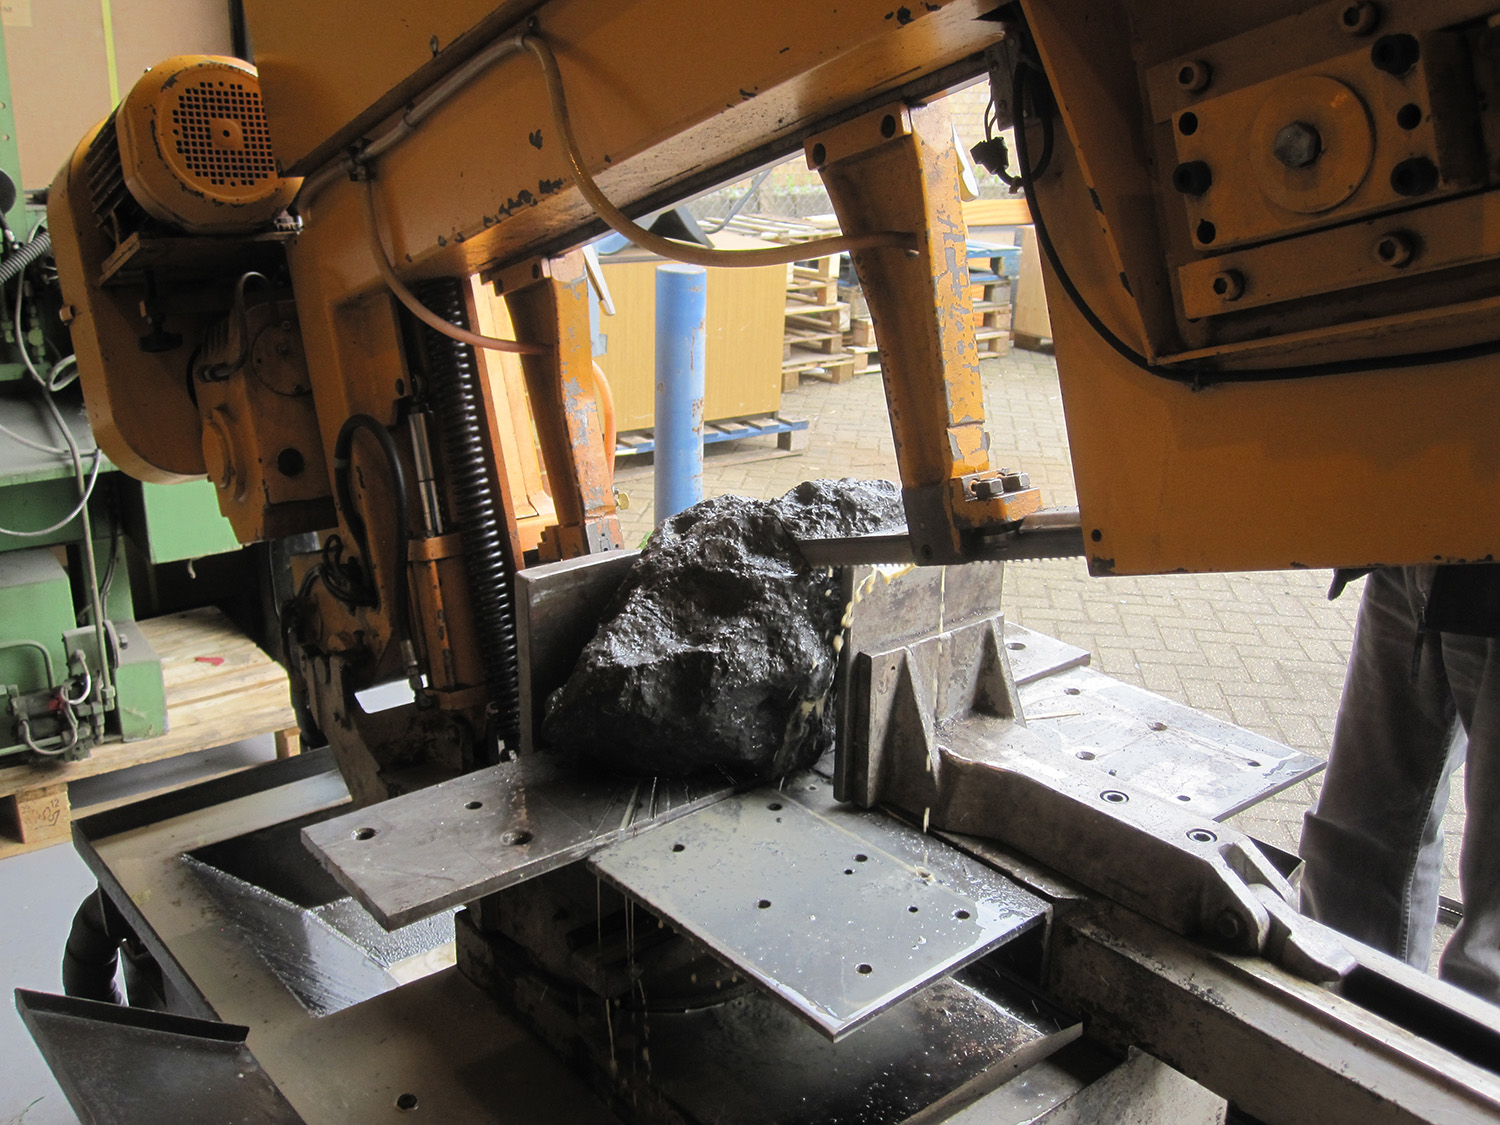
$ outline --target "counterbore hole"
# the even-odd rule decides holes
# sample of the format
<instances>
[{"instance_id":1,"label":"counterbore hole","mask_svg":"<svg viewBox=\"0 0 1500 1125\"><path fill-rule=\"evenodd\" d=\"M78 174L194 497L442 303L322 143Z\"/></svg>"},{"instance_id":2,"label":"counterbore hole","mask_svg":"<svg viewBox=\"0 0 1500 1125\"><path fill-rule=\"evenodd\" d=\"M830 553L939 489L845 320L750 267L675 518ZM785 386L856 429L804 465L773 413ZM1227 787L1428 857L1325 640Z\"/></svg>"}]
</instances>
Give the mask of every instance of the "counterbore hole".
<instances>
[{"instance_id":1,"label":"counterbore hole","mask_svg":"<svg viewBox=\"0 0 1500 1125\"><path fill-rule=\"evenodd\" d=\"M410 1092L399 1095L395 1101L396 1108L403 1111L408 1111L415 1110L418 1106L418 1099L416 1095Z\"/></svg>"},{"instance_id":2,"label":"counterbore hole","mask_svg":"<svg viewBox=\"0 0 1500 1125\"><path fill-rule=\"evenodd\" d=\"M509 846L521 846L530 842L532 838L532 833L522 830L512 830L504 833L501 837L501 842Z\"/></svg>"},{"instance_id":3,"label":"counterbore hole","mask_svg":"<svg viewBox=\"0 0 1500 1125\"><path fill-rule=\"evenodd\" d=\"M889 138L895 135L897 124L893 115L887 114L882 119L880 127L880 131L883 137Z\"/></svg>"},{"instance_id":4,"label":"counterbore hole","mask_svg":"<svg viewBox=\"0 0 1500 1125\"><path fill-rule=\"evenodd\" d=\"M1217 840L1217 835L1207 829L1196 829L1188 831L1187 835L1190 840L1199 843L1211 843Z\"/></svg>"},{"instance_id":5,"label":"counterbore hole","mask_svg":"<svg viewBox=\"0 0 1500 1125\"><path fill-rule=\"evenodd\" d=\"M959 920L968 920L971 916L969 911L962 909L954 911L954 917Z\"/></svg>"},{"instance_id":6,"label":"counterbore hole","mask_svg":"<svg viewBox=\"0 0 1500 1125\"><path fill-rule=\"evenodd\" d=\"M873 972L873 967L867 963L862 963L856 966L856 971L862 975L868 975Z\"/></svg>"},{"instance_id":7,"label":"counterbore hole","mask_svg":"<svg viewBox=\"0 0 1500 1125\"><path fill-rule=\"evenodd\" d=\"M814 164L819 165L824 164L826 157L826 147L821 143L813 145L812 154L812 159Z\"/></svg>"},{"instance_id":8,"label":"counterbore hole","mask_svg":"<svg viewBox=\"0 0 1500 1125\"><path fill-rule=\"evenodd\" d=\"M762 899L757 901L757 907L762 910L767 909L771 906L771 901L767 899Z\"/></svg>"},{"instance_id":9,"label":"counterbore hole","mask_svg":"<svg viewBox=\"0 0 1500 1125\"><path fill-rule=\"evenodd\" d=\"M1006 647L1010 650L1015 651L1025 650L1026 646L1024 642L1008 642Z\"/></svg>"},{"instance_id":10,"label":"counterbore hole","mask_svg":"<svg viewBox=\"0 0 1500 1125\"><path fill-rule=\"evenodd\" d=\"M1415 157L1400 162L1392 171L1390 181L1392 189L1401 195L1409 197L1428 193L1437 187L1439 178L1438 170L1431 160L1425 157Z\"/></svg>"},{"instance_id":11,"label":"counterbore hole","mask_svg":"<svg viewBox=\"0 0 1500 1125\"><path fill-rule=\"evenodd\" d=\"M868 861L868 856L862 853L860 854L856 854L854 858L855 862L862 863Z\"/></svg>"},{"instance_id":12,"label":"counterbore hole","mask_svg":"<svg viewBox=\"0 0 1500 1125\"><path fill-rule=\"evenodd\" d=\"M1074 696L1081 694L1081 689L1074 687L1064 688L1064 694Z\"/></svg>"},{"instance_id":13,"label":"counterbore hole","mask_svg":"<svg viewBox=\"0 0 1500 1125\"><path fill-rule=\"evenodd\" d=\"M777 802L772 802L767 805L767 809L771 811L780 811L783 807L781 803Z\"/></svg>"},{"instance_id":14,"label":"counterbore hole","mask_svg":"<svg viewBox=\"0 0 1500 1125\"><path fill-rule=\"evenodd\" d=\"M1178 127L1180 132L1184 135L1193 135L1198 129L1199 121L1195 113L1190 111L1182 113L1178 120Z\"/></svg>"},{"instance_id":15,"label":"counterbore hole","mask_svg":"<svg viewBox=\"0 0 1500 1125\"><path fill-rule=\"evenodd\" d=\"M1214 224L1207 220L1201 220L1196 229L1196 237L1199 242L1205 244L1210 244L1216 239L1216 228Z\"/></svg>"},{"instance_id":16,"label":"counterbore hole","mask_svg":"<svg viewBox=\"0 0 1500 1125\"><path fill-rule=\"evenodd\" d=\"M1105 791L1101 793L1101 798L1108 803L1122 804L1127 803L1129 799L1127 795L1119 791Z\"/></svg>"},{"instance_id":17,"label":"counterbore hole","mask_svg":"<svg viewBox=\"0 0 1500 1125\"><path fill-rule=\"evenodd\" d=\"M483 802L475 800L465 803L464 808L470 810L477 810L483 808Z\"/></svg>"},{"instance_id":18,"label":"counterbore hole","mask_svg":"<svg viewBox=\"0 0 1500 1125\"><path fill-rule=\"evenodd\" d=\"M1399 108L1396 114L1396 121L1401 128L1408 131L1416 129L1422 122L1422 110L1415 104L1409 103Z\"/></svg>"},{"instance_id":19,"label":"counterbore hole","mask_svg":"<svg viewBox=\"0 0 1500 1125\"><path fill-rule=\"evenodd\" d=\"M352 834L354 839L363 841L374 838L377 833L373 828L364 827L356 830Z\"/></svg>"},{"instance_id":20,"label":"counterbore hole","mask_svg":"<svg viewBox=\"0 0 1500 1125\"><path fill-rule=\"evenodd\" d=\"M1078 759L1088 761L1094 760L1096 756L1095 752L1084 750L1079 750L1075 755Z\"/></svg>"},{"instance_id":21,"label":"counterbore hole","mask_svg":"<svg viewBox=\"0 0 1500 1125\"><path fill-rule=\"evenodd\" d=\"M671 852L678 853L685 851L685 846L681 843L674 843L671 847Z\"/></svg>"}]
</instances>

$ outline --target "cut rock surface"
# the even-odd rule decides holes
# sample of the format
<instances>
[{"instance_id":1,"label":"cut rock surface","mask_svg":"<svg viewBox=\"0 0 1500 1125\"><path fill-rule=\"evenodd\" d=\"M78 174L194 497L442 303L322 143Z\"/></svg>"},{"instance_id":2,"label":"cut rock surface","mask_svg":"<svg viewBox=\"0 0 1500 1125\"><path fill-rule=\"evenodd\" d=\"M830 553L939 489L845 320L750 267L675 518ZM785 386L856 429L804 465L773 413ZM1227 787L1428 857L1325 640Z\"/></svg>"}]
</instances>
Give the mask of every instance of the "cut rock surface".
<instances>
[{"instance_id":1,"label":"cut rock surface","mask_svg":"<svg viewBox=\"0 0 1500 1125\"><path fill-rule=\"evenodd\" d=\"M833 709L827 706L837 664L833 644L844 611L837 581L824 568L811 568L797 546L797 538L826 538L901 530L905 526L899 488L886 481L807 481L773 503L728 496L705 501L663 523L631 570L570 678L549 700L543 734L553 746L584 754L606 768L623 773L677 775L719 771L738 781L761 781L810 765L833 743Z\"/></svg>"}]
</instances>

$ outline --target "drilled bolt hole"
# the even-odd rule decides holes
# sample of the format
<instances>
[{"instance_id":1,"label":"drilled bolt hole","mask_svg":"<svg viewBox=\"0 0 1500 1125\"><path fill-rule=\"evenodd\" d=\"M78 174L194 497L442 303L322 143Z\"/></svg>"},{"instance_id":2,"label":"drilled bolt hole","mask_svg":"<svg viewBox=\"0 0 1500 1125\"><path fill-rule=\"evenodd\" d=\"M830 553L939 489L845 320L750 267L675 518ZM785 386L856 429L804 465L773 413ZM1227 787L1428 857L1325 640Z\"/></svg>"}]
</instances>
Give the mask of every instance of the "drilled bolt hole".
<instances>
[{"instance_id":1,"label":"drilled bolt hole","mask_svg":"<svg viewBox=\"0 0 1500 1125\"><path fill-rule=\"evenodd\" d=\"M1199 124L1199 120L1195 113L1191 112L1185 112L1178 118L1178 128L1181 134L1186 135L1192 135L1197 131Z\"/></svg>"},{"instance_id":2,"label":"drilled bolt hole","mask_svg":"<svg viewBox=\"0 0 1500 1125\"><path fill-rule=\"evenodd\" d=\"M470 801L465 803L464 808L470 810L480 810L483 806L483 802L475 800L476 801Z\"/></svg>"},{"instance_id":3,"label":"drilled bolt hole","mask_svg":"<svg viewBox=\"0 0 1500 1125\"><path fill-rule=\"evenodd\" d=\"M671 851L675 853L680 853L685 850L685 846L681 843L674 843L671 847Z\"/></svg>"},{"instance_id":4,"label":"drilled bolt hole","mask_svg":"<svg viewBox=\"0 0 1500 1125\"><path fill-rule=\"evenodd\" d=\"M854 855L854 861L860 863L867 862L868 856L862 853Z\"/></svg>"},{"instance_id":5,"label":"drilled bolt hole","mask_svg":"<svg viewBox=\"0 0 1500 1125\"><path fill-rule=\"evenodd\" d=\"M1016 651L1024 650L1027 646L1022 642L1008 642L1006 646L1009 650Z\"/></svg>"},{"instance_id":6,"label":"drilled bolt hole","mask_svg":"<svg viewBox=\"0 0 1500 1125\"><path fill-rule=\"evenodd\" d=\"M854 873L852 868L846 868L843 873L846 875L851 875Z\"/></svg>"},{"instance_id":7,"label":"drilled bolt hole","mask_svg":"<svg viewBox=\"0 0 1500 1125\"><path fill-rule=\"evenodd\" d=\"M954 912L954 917L959 920L968 920L971 916L970 912L963 909L959 909Z\"/></svg>"},{"instance_id":8,"label":"drilled bolt hole","mask_svg":"<svg viewBox=\"0 0 1500 1125\"><path fill-rule=\"evenodd\" d=\"M1081 689L1074 687L1064 688L1064 694L1074 696L1081 694Z\"/></svg>"},{"instance_id":9,"label":"drilled bolt hole","mask_svg":"<svg viewBox=\"0 0 1500 1125\"><path fill-rule=\"evenodd\" d=\"M508 846L521 846L530 842L532 838L532 834L528 831L520 830L512 830L504 833L501 837L501 842Z\"/></svg>"},{"instance_id":10,"label":"drilled bolt hole","mask_svg":"<svg viewBox=\"0 0 1500 1125\"><path fill-rule=\"evenodd\" d=\"M1421 108L1415 104L1409 103L1397 109L1396 118L1397 124L1404 130L1410 131L1416 129L1421 123L1423 114Z\"/></svg>"},{"instance_id":11,"label":"drilled bolt hole","mask_svg":"<svg viewBox=\"0 0 1500 1125\"><path fill-rule=\"evenodd\" d=\"M757 907L762 910L767 909L772 905L770 900L766 899L760 899L757 903Z\"/></svg>"},{"instance_id":12,"label":"drilled bolt hole","mask_svg":"<svg viewBox=\"0 0 1500 1125\"><path fill-rule=\"evenodd\" d=\"M355 840L365 841L374 838L377 833L375 829L366 827L362 827L354 831L352 835Z\"/></svg>"},{"instance_id":13,"label":"drilled bolt hole","mask_svg":"<svg viewBox=\"0 0 1500 1125\"><path fill-rule=\"evenodd\" d=\"M777 802L771 802L766 806L769 811L780 811L783 807L781 803Z\"/></svg>"},{"instance_id":14,"label":"drilled bolt hole","mask_svg":"<svg viewBox=\"0 0 1500 1125\"><path fill-rule=\"evenodd\" d=\"M1090 761L1096 758L1095 752L1084 750L1079 750L1075 755L1079 760Z\"/></svg>"},{"instance_id":15,"label":"drilled bolt hole","mask_svg":"<svg viewBox=\"0 0 1500 1125\"><path fill-rule=\"evenodd\" d=\"M867 963L862 963L856 966L856 971L862 975L868 975L873 972L873 967Z\"/></svg>"},{"instance_id":16,"label":"drilled bolt hole","mask_svg":"<svg viewBox=\"0 0 1500 1125\"><path fill-rule=\"evenodd\" d=\"M882 119L880 127L881 135L886 138L894 137L897 127L897 122L893 115L887 114Z\"/></svg>"},{"instance_id":17,"label":"drilled bolt hole","mask_svg":"<svg viewBox=\"0 0 1500 1125\"><path fill-rule=\"evenodd\" d=\"M1175 798L1182 802L1189 802L1191 799L1190 795L1184 794L1180 794Z\"/></svg>"},{"instance_id":18,"label":"drilled bolt hole","mask_svg":"<svg viewBox=\"0 0 1500 1125\"><path fill-rule=\"evenodd\" d=\"M400 1095L396 1098L395 1103L396 1108L403 1111L408 1111L415 1110L418 1106L418 1099L416 1095L408 1092Z\"/></svg>"},{"instance_id":19,"label":"drilled bolt hole","mask_svg":"<svg viewBox=\"0 0 1500 1125\"><path fill-rule=\"evenodd\" d=\"M908 907L908 912L914 914L919 912L919 908L917 906L913 905Z\"/></svg>"}]
</instances>

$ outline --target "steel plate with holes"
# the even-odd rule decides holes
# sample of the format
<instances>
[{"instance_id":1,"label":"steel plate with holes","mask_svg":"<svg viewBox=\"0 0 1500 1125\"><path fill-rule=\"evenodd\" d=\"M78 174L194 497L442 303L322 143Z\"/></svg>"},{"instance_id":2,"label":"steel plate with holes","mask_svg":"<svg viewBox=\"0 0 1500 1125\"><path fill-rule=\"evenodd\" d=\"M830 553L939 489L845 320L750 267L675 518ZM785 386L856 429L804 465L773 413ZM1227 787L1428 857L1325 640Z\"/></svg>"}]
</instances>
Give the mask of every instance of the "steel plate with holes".
<instances>
[{"instance_id":1,"label":"steel plate with holes","mask_svg":"<svg viewBox=\"0 0 1500 1125\"><path fill-rule=\"evenodd\" d=\"M1028 730L1063 752L1168 800L1178 801L1203 815L1220 821L1318 772L1325 765L1321 760L1153 693L1083 667L1074 667L1020 687L1020 696Z\"/></svg>"},{"instance_id":2,"label":"steel plate with holes","mask_svg":"<svg viewBox=\"0 0 1500 1125\"><path fill-rule=\"evenodd\" d=\"M302 838L335 877L388 929L406 925L445 909L461 905L579 859L601 845L628 836L653 823L671 820L731 793L722 781L704 784L666 779L619 780L538 755L494 766L305 828Z\"/></svg>"},{"instance_id":3,"label":"steel plate with holes","mask_svg":"<svg viewBox=\"0 0 1500 1125\"><path fill-rule=\"evenodd\" d=\"M663 828L601 850L589 860L592 868L756 980L831 1038L837 1039L936 978L975 959L1039 921L1046 908L1003 878L938 842L914 833L931 862L925 862L899 839L862 835L775 789L761 789L723 801ZM940 876L940 867L963 864L966 879ZM864 814L890 824L883 814Z\"/></svg>"}]
</instances>

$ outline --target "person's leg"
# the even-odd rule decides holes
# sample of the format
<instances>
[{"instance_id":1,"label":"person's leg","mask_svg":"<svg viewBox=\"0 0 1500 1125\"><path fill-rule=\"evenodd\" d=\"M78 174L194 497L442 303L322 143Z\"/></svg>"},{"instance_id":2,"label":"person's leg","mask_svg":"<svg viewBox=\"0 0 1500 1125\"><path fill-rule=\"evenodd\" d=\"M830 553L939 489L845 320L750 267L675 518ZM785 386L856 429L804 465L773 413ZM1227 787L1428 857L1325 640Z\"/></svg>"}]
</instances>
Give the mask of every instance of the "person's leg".
<instances>
[{"instance_id":1,"label":"person's leg","mask_svg":"<svg viewBox=\"0 0 1500 1125\"><path fill-rule=\"evenodd\" d=\"M1304 913L1344 933L1425 970L1429 959L1442 863L1441 817L1447 802L1449 776L1461 758L1450 735L1456 716L1438 644L1424 644L1415 680L1412 671L1422 596L1430 568L1378 569L1368 577L1356 627L1354 647L1337 718L1330 760L1317 806L1305 816L1300 852L1305 862L1301 894Z\"/></svg>"},{"instance_id":2,"label":"person's leg","mask_svg":"<svg viewBox=\"0 0 1500 1125\"><path fill-rule=\"evenodd\" d=\"M1468 762L1465 779L1466 819L1460 864L1464 917L1440 959L1440 974L1445 980L1496 1003L1500 1003L1500 640L1450 635L1443 637L1444 658L1460 719L1468 731Z\"/></svg>"}]
</instances>

